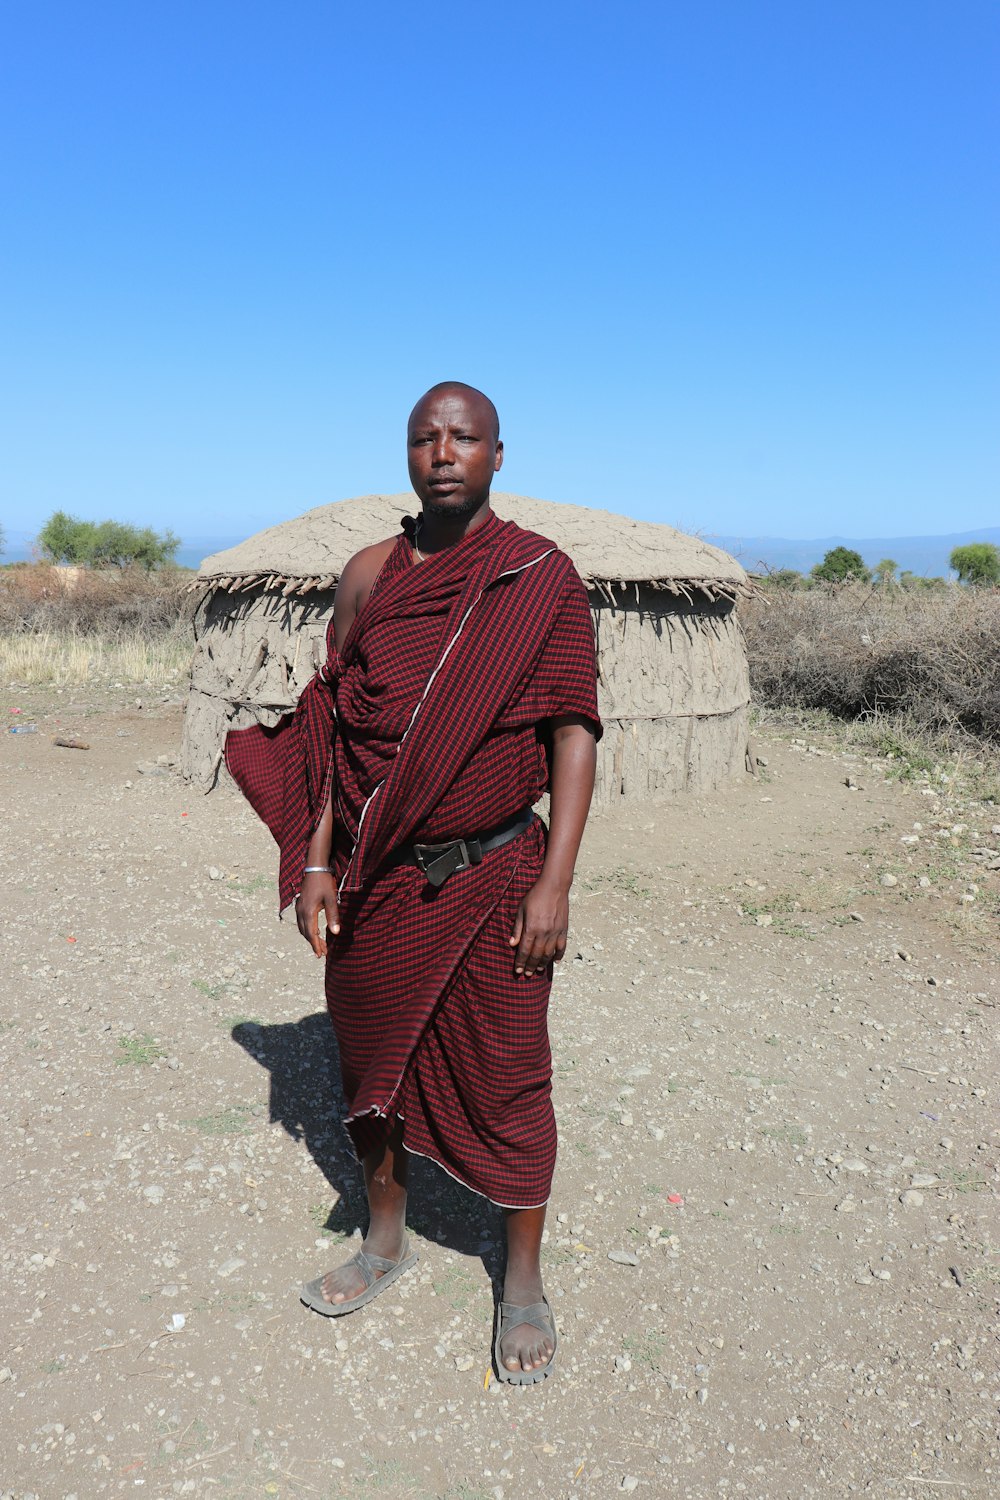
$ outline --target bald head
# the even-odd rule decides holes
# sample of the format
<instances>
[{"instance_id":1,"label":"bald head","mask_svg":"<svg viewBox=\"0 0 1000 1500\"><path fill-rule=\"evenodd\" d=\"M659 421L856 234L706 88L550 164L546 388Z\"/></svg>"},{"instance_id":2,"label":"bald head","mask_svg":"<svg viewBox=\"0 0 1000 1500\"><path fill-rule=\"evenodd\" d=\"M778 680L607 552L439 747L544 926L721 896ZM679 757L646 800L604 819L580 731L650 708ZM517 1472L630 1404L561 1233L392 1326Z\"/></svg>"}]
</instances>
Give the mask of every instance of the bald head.
<instances>
[{"instance_id":1,"label":"bald head","mask_svg":"<svg viewBox=\"0 0 1000 1500\"><path fill-rule=\"evenodd\" d=\"M460 381L444 381L434 385L419 399L410 415L409 422L410 427L428 402L435 398L453 396L469 404L481 421L488 423L495 444L499 439L499 417L494 403L480 390Z\"/></svg>"},{"instance_id":2,"label":"bald head","mask_svg":"<svg viewBox=\"0 0 1000 1500\"><path fill-rule=\"evenodd\" d=\"M447 381L435 385L420 398L410 414L407 433L408 465L411 483L422 504L424 516L450 517L453 522L474 516L488 508L490 485L503 460L503 445L499 438L499 422L495 406L484 393L462 382Z\"/></svg>"}]
</instances>

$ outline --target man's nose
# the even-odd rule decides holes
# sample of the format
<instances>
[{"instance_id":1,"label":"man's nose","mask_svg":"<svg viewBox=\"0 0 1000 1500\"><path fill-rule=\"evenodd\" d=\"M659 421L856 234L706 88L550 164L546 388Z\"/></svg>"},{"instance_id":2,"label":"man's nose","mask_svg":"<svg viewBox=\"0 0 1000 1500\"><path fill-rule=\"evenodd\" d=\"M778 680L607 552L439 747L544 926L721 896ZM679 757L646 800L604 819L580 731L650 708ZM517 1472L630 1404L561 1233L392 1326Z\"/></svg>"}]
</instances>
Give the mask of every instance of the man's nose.
<instances>
[{"instance_id":1,"label":"man's nose","mask_svg":"<svg viewBox=\"0 0 1000 1500\"><path fill-rule=\"evenodd\" d=\"M440 466L452 463L454 459L454 452L453 445L448 437L441 435L435 441L432 456L432 461L435 466Z\"/></svg>"}]
</instances>

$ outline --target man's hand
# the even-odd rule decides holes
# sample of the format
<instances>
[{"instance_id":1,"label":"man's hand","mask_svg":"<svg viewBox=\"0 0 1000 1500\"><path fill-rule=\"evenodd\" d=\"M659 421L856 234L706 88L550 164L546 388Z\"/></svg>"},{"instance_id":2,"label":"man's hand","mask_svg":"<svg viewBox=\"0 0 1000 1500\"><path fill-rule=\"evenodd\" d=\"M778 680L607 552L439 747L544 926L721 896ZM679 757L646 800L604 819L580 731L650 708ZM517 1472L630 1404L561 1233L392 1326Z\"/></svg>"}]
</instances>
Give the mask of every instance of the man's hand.
<instances>
[{"instance_id":1,"label":"man's hand","mask_svg":"<svg viewBox=\"0 0 1000 1500\"><path fill-rule=\"evenodd\" d=\"M322 910L325 914L326 930L334 935L339 934L340 924L336 882L331 874L319 872L304 874L302 889L296 901L295 909L298 929L318 957L326 957L327 944L320 932L319 915Z\"/></svg>"},{"instance_id":2,"label":"man's hand","mask_svg":"<svg viewBox=\"0 0 1000 1500\"><path fill-rule=\"evenodd\" d=\"M543 874L520 903L509 945L517 950L514 959L515 972L530 977L563 958L567 942L569 909L568 889Z\"/></svg>"}]
</instances>

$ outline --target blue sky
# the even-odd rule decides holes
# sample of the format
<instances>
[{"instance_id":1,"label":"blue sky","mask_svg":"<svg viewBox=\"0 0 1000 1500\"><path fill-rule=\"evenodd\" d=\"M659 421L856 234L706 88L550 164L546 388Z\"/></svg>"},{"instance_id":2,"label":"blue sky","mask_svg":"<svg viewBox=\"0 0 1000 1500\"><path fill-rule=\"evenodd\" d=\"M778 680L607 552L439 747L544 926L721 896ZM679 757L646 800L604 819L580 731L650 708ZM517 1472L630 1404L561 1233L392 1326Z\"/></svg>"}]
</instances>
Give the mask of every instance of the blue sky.
<instances>
[{"instance_id":1,"label":"blue sky","mask_svg":"<svg viewBox=\"0 0 1000 1500\"><path fill-rule=\"evenodd\" d=\"M55 508L170 527L184 536L239 536L333 498L407 487L403 430L410 404L428 384L448 376L483 386L498 403L508 450L500 487L715 532L801 536L936 533L996 524L998 514L998 210L996 89L1000 12L994 1L710 0L706 3L402 4L62 3L5 6L0 21L0 525L34 529Z\"/></svg>"}]
</instances>

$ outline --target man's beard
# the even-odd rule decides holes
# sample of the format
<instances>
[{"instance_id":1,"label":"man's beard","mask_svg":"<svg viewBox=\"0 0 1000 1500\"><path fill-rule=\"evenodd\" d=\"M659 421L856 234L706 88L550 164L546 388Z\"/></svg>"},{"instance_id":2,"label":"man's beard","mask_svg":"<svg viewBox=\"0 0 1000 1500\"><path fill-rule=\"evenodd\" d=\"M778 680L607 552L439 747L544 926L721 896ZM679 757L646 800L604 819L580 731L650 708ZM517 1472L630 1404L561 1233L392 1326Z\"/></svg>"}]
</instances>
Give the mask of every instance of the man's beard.
<instances>
[{"instance_id":1,"label":"man's beard","mask_svg":"<svg viewBox=\"0 0 1000 1500\"><path fill-rule=\"evenodd\" d=\"M470 496L455 504L439 504L432 499L423 499L422 508L425 515L441 521L460 520L467 519L480 509L487 497Z\"/></svg>"}]
</instances>

